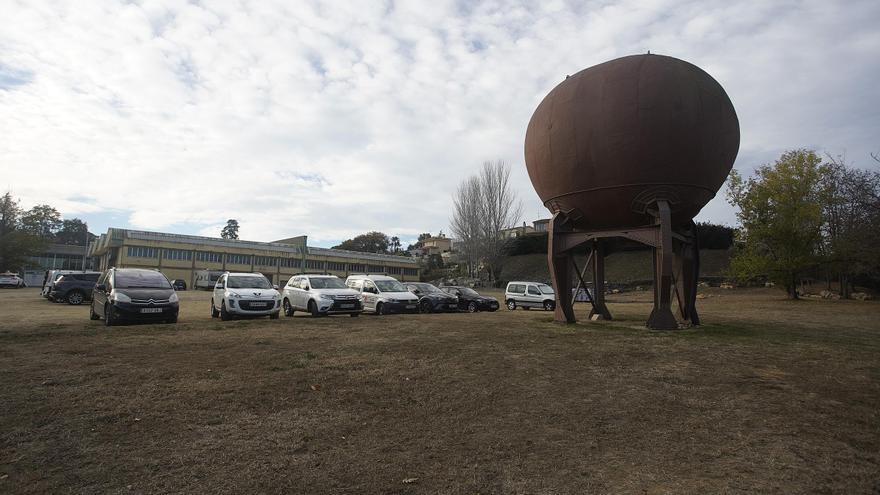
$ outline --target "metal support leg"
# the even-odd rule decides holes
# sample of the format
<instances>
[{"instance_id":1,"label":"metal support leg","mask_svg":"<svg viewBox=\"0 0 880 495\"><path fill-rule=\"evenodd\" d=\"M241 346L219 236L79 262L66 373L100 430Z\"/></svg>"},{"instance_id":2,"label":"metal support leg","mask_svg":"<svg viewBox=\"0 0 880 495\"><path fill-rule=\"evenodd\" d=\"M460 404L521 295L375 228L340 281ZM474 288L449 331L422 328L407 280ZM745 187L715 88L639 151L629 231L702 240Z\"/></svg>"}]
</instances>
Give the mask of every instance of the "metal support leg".
<instances>
[{"instance_id":1,"label":"metal support leg","mask_svg":"<svg viewBox=\"0 0 880 495\"><path fill-rule=\"evenodd\" d=\"M559 323L575 323L576 319L574 314L572 292L572 264L566 252L557 253L555 244L559 242L564 233L557 230L560 219L560 214L556 213L549 223L548 248L548 262L553 285L555 289L556 299L554 319Z\"/></svg>"},{"instance_id":2,"label":"metal support leg","mask_svg":"<svg viewBox=\"0 0 880 495\"><path fill-rule=\"evenodd\" d=\"M654 249L655 257L655 301L654 308L648 320L647 325L650 329L666 330L678 328L678 324L671 310L672 281L673 265L673 246L671 222L671 213L668 203L661 199L657 202L658 210L658 219L660 227L660 249Z\"/></svg>"},{"instance_id":3,"label":"metal support leg","mask_svg":"<svg viewBox=\"0 0 880 495\"><path fill-rule=\"evenodd\" d=\"M594 315L605 320L611 320L612 317L605 303L605 275L604 270L605 252L603 243L600 241L594 241L593 246L592 267L594 296L593 307L589 316L592 320Z\"/></svg>"}]
</instances>

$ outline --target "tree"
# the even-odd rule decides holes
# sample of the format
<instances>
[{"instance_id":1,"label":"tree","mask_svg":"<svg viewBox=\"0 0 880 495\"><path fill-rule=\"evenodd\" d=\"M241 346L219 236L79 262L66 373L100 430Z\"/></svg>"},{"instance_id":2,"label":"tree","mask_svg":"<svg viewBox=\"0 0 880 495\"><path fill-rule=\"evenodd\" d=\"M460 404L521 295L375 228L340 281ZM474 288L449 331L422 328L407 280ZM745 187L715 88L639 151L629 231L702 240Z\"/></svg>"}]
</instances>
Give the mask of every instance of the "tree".
<instances>
[{"instance_id":1,"label":"tree","mask_svg":"<svg viewBox=\"0 0 880 495\"><path fill-rule=\"evenodd\" d=\"M395 254L397 254L401 249L401 245L400 238L396 236L394 236L390 238L390 244L391 252Z\"/></svg>"},{"instance_id":2,"label":"tree","mask_svg":"<svg viewBox=\"0 0 880 495\"><path fill-rule=\"evenodd\" d=\"M97 237L89 232L86 224L80 219L76 218L62 220L60 228L55 234L55 243L60 244L83 246L92 241Z\"/></svg>"},{"instance_id":3,"label":"tree","mask_svg":"<svg viewBox=\"0 0 880 495\"><path fill-rule=\"evenodd\" d=\"M754 176L745 181L734 169L730 175L727 196L730 204L739 209L737 217L741 224L739 235L740 244L731 261L731 271L740 279L753 279L764 276L784 287L790 299L798 299L797 285L801 276L808 270L818 265L823 220L821 202L823 198L822 178L827 168L813 151L800 149L786 152L772 165L765 165L757 169Z\"/></svg>"},{"instance_id":4,"label":"tree","mask_svg":"<svg viewBox=\"0 0 880 495\"><path fill-rule=\"evenodd\" d=\"M481 261L487 266L491 280L497 280L501 273L505 252L505 241L502 231L518 223L522 215L522 204L517 198L510 184L510 167L501 160L494 162L485 162L479 174L471 177L461 183L453 199L454 203L453 217L450 221L453 232L459 239L470 267L474 267Z\"/></svg>"},{"instance_id":5,"label":"tree","mask_svg":"<svg viewBox=\"0 0 880 495\"><path fill-rule=\"evenodd\" d=\"M333 247L333 249L342 249L352 251L383 254L388 252L389 239L386 234L376 231L372 231L347 240L338 245Z\"/></svg>"},{"instance_id":6,"label":"tree","mask_svg":"<svg viewBox=\"0 0 880 495\"><path fill-rule=\"evenodd\" d=\"M830 162L822 179L823 197L823 250L827 270L837 275L840 285L840 295L844 298L849 298L853 277L876 272L880 263L880 250L875 239L880 223L880 172L849 168L844 157L829 157Z\"/></svg>"},{"instance_id":7,"label":"tree","mask_svg":"<svg viewBox=\"0 0 880 495\"><path fill-rule=\"evenodd\" d=\"M21 215L20 224L22 230L31 234L47 240L52 240L56 232L60 227L62 223L60 214L53 206L43 204L35 206Z\"/></svg>"},{"instance_id":8,"label":"tree","mask_svg":"<svg viewBox=\"0 0 880 495\"><path fill-rule=\"evenodd\" d=\"M697 222L697 230L699 238L699 245L700 249L728 249L733 245L734 239L734 229L723 225L714 224L706 222Z\"/></svg>"},{"instance_id":9,"label":"tree","mask_svg":"<svg viewBox=\"0 0 880 495\"><path fill-rule=\"evenodd\" d=\"M239 239L239 222L235 219L228 219L225 227L221 231L221 237L225 239Z\"/></svg>"},{"instance_id":10,"label":"tree","mask_svg":"<svg viewBox=\"0 0 880 495\"><path fill-rule=\"evenodd\" d=\"M36 255L44 248L45 242L42 238L23 229L20 221L22 212L17 201L7 192L0 200L0 271L17 271L26 265L28 257Z\"/></svg>"},{"instance_id":11,"label":"tree","mask_svg":"<svg viewBox=\"0 0 880 495\"><path fill-rule=\"evenodd\" d=\"M419 249L423 246L423 242L428 239L432 237L432 233L423 233L418 236L416 243L411 244L407 247L407 251L415 249Z\"/></svg>"}]
</instances>

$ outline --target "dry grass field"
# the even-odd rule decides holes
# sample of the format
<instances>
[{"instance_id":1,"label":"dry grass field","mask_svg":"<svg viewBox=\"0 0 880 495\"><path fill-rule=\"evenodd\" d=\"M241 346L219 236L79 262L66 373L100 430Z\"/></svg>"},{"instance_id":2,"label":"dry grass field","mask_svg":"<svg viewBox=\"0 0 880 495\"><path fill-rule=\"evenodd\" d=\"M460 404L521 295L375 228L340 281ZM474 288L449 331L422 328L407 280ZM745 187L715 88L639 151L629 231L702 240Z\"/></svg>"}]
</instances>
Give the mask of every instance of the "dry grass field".
<instances>
[{"instance_id":1,"label":"dry grass field","mask_svg":"<svg viewBox=\"0 0 880 495\"><path fill-rule=\"evenodd\" d=\"M516 310L493 313L309 318L302 317L225 322L209 319L208 293L185 292L178 325L136 325L108 328L88 319L88 308L51 304L30 290L0 290L0 493L479 493L877 493L880 489L880 302L783 301L781 291L708 289L709 298L698 301L705 326L666 334L645 330L650 292L613 295L613 322L557 326L548 312Z\"/></svg>"}]
</instances>

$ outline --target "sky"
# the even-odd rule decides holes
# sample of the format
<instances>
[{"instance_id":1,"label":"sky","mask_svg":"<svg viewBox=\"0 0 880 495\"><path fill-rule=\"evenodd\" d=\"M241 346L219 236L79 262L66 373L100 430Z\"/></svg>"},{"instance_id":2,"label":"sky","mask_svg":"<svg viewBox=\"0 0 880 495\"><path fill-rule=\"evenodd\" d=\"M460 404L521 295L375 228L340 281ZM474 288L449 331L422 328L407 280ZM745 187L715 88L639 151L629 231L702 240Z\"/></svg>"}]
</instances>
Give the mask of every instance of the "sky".
<instances>
[{"instance_id":1,"label":"sky","mask_svg":"<svg viewBox=\"0 0 880 495\"><path fill-rule=\"evenodd\" d=\"M410 242L421 232L448 233L453 194L459 182L476 172L484 161L503 160L511 166L512 185L523 202L525 222L549 216L530 184L524 165L523 144L528 119L542 98L567 75L611 59L649 51L682 59L702 67L724 87L738 111L742 145L734 167L746 175L792 148L811 148L822 154L843 155L854 167L876 167L870 155L880 153L880 17L879 1L688 1L682 0L485 2L437 1L308 2L304 1L86 1L0 0L0 189L11 191L24 208L48 202L66 217L82 217L97 234L114 227L217 236L228 218L239 219L242 239L269 241L307 233L310 245L327 246L374 229ZM731 225L737 220L722 191L696 219Z\"/></svg>"}]
</instances>

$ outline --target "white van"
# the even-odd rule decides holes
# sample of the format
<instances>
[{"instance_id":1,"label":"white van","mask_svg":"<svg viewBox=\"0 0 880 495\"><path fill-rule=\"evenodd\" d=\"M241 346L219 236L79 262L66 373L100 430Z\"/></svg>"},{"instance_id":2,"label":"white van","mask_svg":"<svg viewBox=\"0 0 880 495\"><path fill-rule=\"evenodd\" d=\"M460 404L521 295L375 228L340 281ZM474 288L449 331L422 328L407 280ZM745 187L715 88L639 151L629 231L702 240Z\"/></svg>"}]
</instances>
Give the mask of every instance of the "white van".
<instances>
[{"instance_id":1,"label":"white van","mask_svg":"<svg viewBox=\"0 0 880 495\"><path fill-rule=\"evenodd\" d=\"M552 287L543 283L520 281L512 281L508 283L505 293L505 298L506 304L509 310L515 310L518 306L527 310L531 308L542 308L548 311L555 309L555 293Z\"/></svg>"},{"instance_id":2,"label":"white van","mask_svg":"<svg viewBox=\"0 0 880 495\"><path fill-rule=\"evenodd\" d=\"M346 280L346 285L360 293L364 311L372 312L376 314L386 314L394 312L409 312L414 313L418 312L418 304L419 298L411 292L400 282L392 277L381 275L350 275Z\"/></svg>"}]
</instances>

